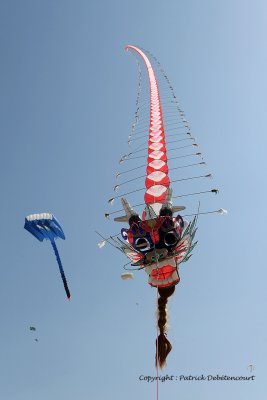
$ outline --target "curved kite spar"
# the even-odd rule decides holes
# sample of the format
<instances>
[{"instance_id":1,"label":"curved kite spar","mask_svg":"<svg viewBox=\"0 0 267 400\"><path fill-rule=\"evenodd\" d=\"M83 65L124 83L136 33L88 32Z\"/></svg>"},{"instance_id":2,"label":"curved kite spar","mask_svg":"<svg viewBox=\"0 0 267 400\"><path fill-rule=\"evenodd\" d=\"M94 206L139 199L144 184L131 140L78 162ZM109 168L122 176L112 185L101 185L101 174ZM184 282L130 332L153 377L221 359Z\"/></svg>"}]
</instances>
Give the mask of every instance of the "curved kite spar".
<instances>
[{"instance_id":1,"label":"curved kite spar","mask_svg":"<svg viewBox=\"0 0 267 400\"><path fill-rule=\"evenodd\" d=\"M65 236L61 226L55 217L50 213L41 213L39 214L31 214L25 218L25 223L24 228L27 230L40 241L46 240L50 240L52 246L56 257L61 276L66 294L69 300L71 296L68 286L63 267L56 244L54 239L60 238L65 240Z\"/></svg>"}]
</instances>

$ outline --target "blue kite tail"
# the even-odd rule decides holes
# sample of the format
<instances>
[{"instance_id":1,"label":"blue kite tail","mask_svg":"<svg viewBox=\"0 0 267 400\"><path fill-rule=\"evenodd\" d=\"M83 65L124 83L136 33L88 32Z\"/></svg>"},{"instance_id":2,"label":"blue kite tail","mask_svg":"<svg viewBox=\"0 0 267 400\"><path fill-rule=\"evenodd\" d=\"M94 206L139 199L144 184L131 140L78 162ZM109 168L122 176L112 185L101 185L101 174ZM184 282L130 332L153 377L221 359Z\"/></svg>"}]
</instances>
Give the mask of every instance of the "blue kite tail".
<instances>
[{"instance_id":1,"label":"blue kite tail","mask_svg":"<svg viewBox=\"0 0 267 400\"><path fill-rule=\"evenodd\" d=\"M57 260L61 276L65 290L68 300L70 300L71 295L69 290L67 282L63 268L56 244L54 240L51 240L51 243Z\"/></svg>"}]
</instances>

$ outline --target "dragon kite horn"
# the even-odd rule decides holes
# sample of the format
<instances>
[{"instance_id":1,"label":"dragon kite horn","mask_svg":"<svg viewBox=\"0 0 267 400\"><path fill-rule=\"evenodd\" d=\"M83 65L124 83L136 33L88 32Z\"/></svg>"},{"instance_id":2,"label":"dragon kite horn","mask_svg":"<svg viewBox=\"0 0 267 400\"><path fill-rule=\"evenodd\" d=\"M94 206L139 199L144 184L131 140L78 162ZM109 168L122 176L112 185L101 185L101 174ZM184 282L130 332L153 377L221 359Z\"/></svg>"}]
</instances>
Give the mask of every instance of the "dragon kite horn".
<instances>
[{"instance_id":1,"label":"dragon kite horn","mask_svg":"<svg viewBox=\"0 0 267 400\"><path fill-rule=\"evenodd\" d=\"M131 206L129 202L128 202L126 198L121 198L121 202L126 214L122 216L114 218L114 221L119 222L123 222L127 221L127 223L132 216L137 216L138 218L138 215Z\"/></svg>"}]
</instances>

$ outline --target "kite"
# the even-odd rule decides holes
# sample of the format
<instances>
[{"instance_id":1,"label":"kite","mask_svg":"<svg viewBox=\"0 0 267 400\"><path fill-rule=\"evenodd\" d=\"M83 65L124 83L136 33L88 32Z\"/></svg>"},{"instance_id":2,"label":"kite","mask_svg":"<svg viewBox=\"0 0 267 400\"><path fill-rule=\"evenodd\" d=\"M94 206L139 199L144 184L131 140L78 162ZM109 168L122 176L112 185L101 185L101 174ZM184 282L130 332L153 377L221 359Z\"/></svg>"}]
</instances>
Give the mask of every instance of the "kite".
<instances>
[{"instance_id":1,"label":"kite","mask_svg":"<svg viewBox=\"0 0 267 400\"><path fill-rule=\"evenodd\" d=\"M29 328L30 331L36 332L37 329L35 328L37 327L31 326ZM34 338L34 341L37 342L38 342L38 338Z\"/></svg>"},{"instance_id":2,"label":"kite","mask_svg":"<svg viewBox=\"0 0 267 400\"><path fill-rule=\"evenodd\" d=\"M34 326L30 326L29 329L30 330L32 331L36 331L36 328Z\"/></svg>"},{"instance_id":3,"label":"kite","mask_svg":"<svg viewBox=\"0 0 267 400\"><path fill-rule=\"evenodd\" d=\"M155 57L148 52L130 45L125 48L134 55L137 61L139 78L137 95L135 116L131 132L128 138L128 144L136 146L120 158L119 164L130 165L116 174L116 179L120 180L127 177L114 186L114 191L118 192L122 186L128 185L129 189L121 195L116 195L109 199L110 206L114 203L116 199L121 199L122 209L104 214L108 219L113 214L125 211L123 215L114 217L114 221L121 223L128 223L128 227L123 227L120 233L106 238L99 234L103 238L99 243L99 248L103 247L106 241L126 255L131 261L129 270L144 270L148 275L148 284L157 289L158 319L156 346L156 366L163 367L166 363L166 359L172 348L171 344L167 337L167 306L168 298L175 292L175 286L180 282L179 269L180 264L188 261L197 242L194 241L198 216L204 214L215 212L222 214L227 213L223 208L215 211L200 212L199 206L190 214L182 215L185 209L185 205L173 205L173 199L188 198L188 202L194 197L208 193L218 194L218 189L202 188L198 182L212 177L210 173L199 173L185 174L188 170L202 168L206 166L195 139L192 135L189 124L181 107L177 100L170 82L165 72ZM185 193L174 194L174 187L177 183ZM129 201L129 196L134 197L139 203L132 207ZM131 275L123 274L121 279L132 279ZM140 192L144 194L144 203L140 203ZM143 187L137 186L139 179L144 182ZM189 216L193 217L190 223L185 219ZM144 170L140 175L135 175L138 170ZM141 207L141 212L136 211L136 207ZM193 190L187 188L193 183ZM156 78L156 68L159 74ZM145 73L146 79L142 79Z\"/></svg>"},{"instance_id":4,"label":"kite","mask_svg":"<svg viewBox=\"0 0 267 400\"><path fill-rule=\"evenodd\" d=\"M63 267L56 244L54 239L60 238L65 240L65 236L63 231L59 223L55 217L50 213L41 213L39 214L34 214L28 215L25 219L25 223L24 228L28 231L40 241L42 242L45 239L50 240L52 246L56 257L60 272L63 283L67 297L70 300L71 295L68 286Z\"/></svg>"}]
</instances>

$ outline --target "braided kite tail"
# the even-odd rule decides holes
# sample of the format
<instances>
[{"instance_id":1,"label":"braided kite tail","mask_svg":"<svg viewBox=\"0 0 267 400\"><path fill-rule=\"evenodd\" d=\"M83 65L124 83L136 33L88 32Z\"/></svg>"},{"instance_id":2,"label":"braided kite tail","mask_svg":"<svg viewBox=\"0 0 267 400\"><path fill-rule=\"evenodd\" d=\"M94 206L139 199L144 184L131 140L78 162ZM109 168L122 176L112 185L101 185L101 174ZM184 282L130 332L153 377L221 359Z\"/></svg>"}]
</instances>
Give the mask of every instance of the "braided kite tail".
<instances>
[{"instance_id":1,"label":"braided kite tail","mask_svg":"<svg viewBox=\"0 0 267 400\"><path fill-rule=\"evenodd\" d=\"M156 341L156 367L159 363L160 368L163 368L165 366L167 357L171 350L172 350L172 346L166 336L167 326L166 328L167 318L167 306L168 298L173 294L175 290L175 285L167 288L159 288L158 291L160 297L158 299L158 319L159 335Z\"/></svg>"}]
</instances>

